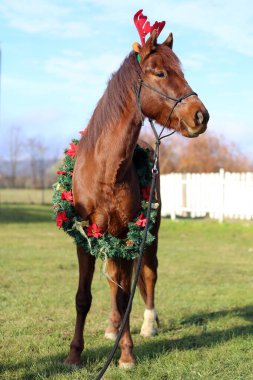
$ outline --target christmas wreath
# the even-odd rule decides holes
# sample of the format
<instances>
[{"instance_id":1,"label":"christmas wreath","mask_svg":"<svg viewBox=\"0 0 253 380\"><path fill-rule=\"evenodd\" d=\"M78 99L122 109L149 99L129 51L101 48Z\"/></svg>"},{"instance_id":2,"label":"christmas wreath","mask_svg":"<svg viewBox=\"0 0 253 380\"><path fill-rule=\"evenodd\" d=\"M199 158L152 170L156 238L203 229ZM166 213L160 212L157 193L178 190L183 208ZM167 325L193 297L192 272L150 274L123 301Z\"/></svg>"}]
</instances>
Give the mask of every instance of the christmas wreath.
<instances>
[{"instance_id":1,"label":"christmas wreath","mask_svg":"<svg viewBox=\"0 0 253 380\"><path fill-rule=\"evenodd\" d=\"M77 215L73 204L72 185L72 177L79 140L74 139L70 144L69 148L65 150L65 155L63 164L57 172L58 176L58 180L53 186L53 213L58 227L61 228L73 238L77 246L80 246L97 258L105 259L110 258L118 259L116 258L135 259L139 254L139 250L143 235L144 228L146 224L146 214L150 190L151 176L151 164L148 149L144 149L137 145L135 149L133 159L139 179L141 198L140 212L132 222L128 223L128 232L125 239L120 239L108 233L102 233L102 229L95 224L90 224L89 221L84 221ZM151 232L156 217L158 204L152 203L151 219L148 228L146 246L150 245L155 239Z\"/></svg>"}]
</instances>

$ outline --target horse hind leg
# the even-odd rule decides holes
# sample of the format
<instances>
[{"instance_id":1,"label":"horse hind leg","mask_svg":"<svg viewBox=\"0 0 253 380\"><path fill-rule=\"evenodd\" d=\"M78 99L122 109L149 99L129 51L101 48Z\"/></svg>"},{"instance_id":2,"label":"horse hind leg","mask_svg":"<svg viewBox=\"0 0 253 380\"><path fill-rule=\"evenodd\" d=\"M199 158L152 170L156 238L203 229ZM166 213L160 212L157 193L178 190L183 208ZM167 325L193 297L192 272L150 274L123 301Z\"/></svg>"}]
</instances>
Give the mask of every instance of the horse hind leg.
<instances>
[{"instance_id":1,"label":"horse hind leg","mask_svg":"<svg viewBox=\"0 0 253 380\"><path fill-rule=\"evenodd\" d=\"M158 317L155 308L155 286L157 279L157 272L158 262L156 254L157 250L157 238L152 245L146 249L144 253L142 266L139 278L138 285L141 295L145 303L144 320L141 328L140 335L144 337L150 337L156 335L158 332L157 327L159 323Z\"/></svg>"},{"instance_id":2,"label":"horse hind leg","mask_svg":"<svg viewBox=\"0 0 253 380\"><path fill-rule=\"evenodd\" d=\"M90 308L92 300L91 290L91 286L95 265L95 258L89 254L84 251L81 247L77 247L77 253L79 265L79 280L78 289L76 295L76 320L75 331L73 339L70 345L70 351L65 361L66 364L74 365L79 366L81 362L81 354L83 350L84 346L83 332L85 323L85 320Z\"/></svg>"}]
</instances>

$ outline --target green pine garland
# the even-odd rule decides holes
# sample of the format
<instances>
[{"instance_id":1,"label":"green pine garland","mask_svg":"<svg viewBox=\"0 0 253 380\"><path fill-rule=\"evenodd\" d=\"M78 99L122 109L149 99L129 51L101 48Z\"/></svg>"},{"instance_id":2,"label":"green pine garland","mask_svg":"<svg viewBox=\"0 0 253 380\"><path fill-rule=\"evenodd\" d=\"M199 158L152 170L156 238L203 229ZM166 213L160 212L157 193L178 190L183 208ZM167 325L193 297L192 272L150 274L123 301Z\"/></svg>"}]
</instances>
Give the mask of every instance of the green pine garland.
<instances>
[{"instance_id":1,"label":"green pine garland","mask_svg":"<svg viewBox=\"0 0 253 380\"><path fill-rule=\"evenodd\" d=\"M58 180L53 186L54 193L53 196L53 213L59 227L69 234L74 240L77 246L81 246L97 258L103 259L108 258L119 259L117 258L134 259L139 255L139 249L143 236L147 207L147 199L149 194L151 179L151 164L149 156L149 151L144 149L137 145L135 149L133 159L139 179L140 187L143 197L141 204L139 215L133 221L128 224L128 231L126 239L120 239L108 233L101 234L99 228L95 225L97 229L99 237L91 236L86 236L90 229L89 222L83 221L76 213L72 201L72 176L75 163L75 156L78 140L72 140L69 149L65 150L65 156L62 167L57 171L58 175ZM154 225L157 212L156 209L159 204L155 203L152 208L146 243L146 246L151 245L155 238L150 231Z\"/></svg>"}]
</instances>

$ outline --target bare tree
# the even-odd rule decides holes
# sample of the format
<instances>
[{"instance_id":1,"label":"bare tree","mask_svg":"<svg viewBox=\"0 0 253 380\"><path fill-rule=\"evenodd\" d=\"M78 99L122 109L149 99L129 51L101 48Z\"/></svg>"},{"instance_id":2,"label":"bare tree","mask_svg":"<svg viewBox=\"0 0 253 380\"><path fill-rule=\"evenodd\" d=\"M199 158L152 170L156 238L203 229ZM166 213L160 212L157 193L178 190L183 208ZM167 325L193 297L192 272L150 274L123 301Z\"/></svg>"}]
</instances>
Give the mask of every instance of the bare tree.
<instances>
[{"instance_id":1,"label":"bare tree","mask_svg":"<svg viewBox=\"0 0 253 380\"><path fill-rule=\"evenodd\" d=\"M39 188L42 190L41 197L41 203L44 204L45 177L46 173L46 167L45 154L47 150L46 146L43 143L40 138L36 137L33 137L28 139L26 146L27 146L27 150L29 153L30 164L31 170L32 186L35 188Z\"/></svg>"},{"instance_id":2,"label":"bare tree","mask_svg":"<svg viewBox=\"0 0 253 380\"><path fill-rule=\"evenodd\" d=\"M241 152L239 148L234 144L228 141L222 136L217 135L209 132L195 139L188 141L187 144L182 151L178 160L177 171L184 172L217 172L221 168L227 171L236 172L253 171L253 163L251 159Z\"/></svg>"},{"instance_id":3,"label":"bare tree","mask_svg":"<svg viewBox=\"0 0 253 380\"><path fill-rule=\"evenodd\" d=\"M45 163L45 155L47 148L41 143L40 143L37 148L38 152L39 162L40 183L41 193L41 203L44 204L45 202L45 174L46 170Z\"/></svg>"},{"instance_id":4,"label":"bare tree","mask_svg":"<svg viewBox=\"0 0 253 380\"><path fill-rule=\"evenodd\" d=\"M12 187L16 187L17 169L18 163L20 160L23 149L23 145L22 132L20 127L12 127L10 131L9 138L9 154L11 173L11 183Z\"/></svg>"},{"instance_id":5,"label":"bare tree","mask_svg":"<svg viewBox=\"0 0 253 380\"><path fill-rule=\"evenodd\" d=\"M249 157L242 153L236 145L228 141L223 137L210 132L207 132L195 139L186 139L176 135L169 139L161 142L160 151L160 170L162 174L173 172L190 172L194 173L209 172L217 172L221 167L227 171L241 172L248 171L253 171L253 162L252 157ZM142 134L141 138L153 145L154 139L153 135L147 134Z\"/></svg>"},{"instance_id":6,"label":"bare tree","mask_svg":"<svg viewBox=\"0 0 253 380\"><path fill-rule=\"evenodd\" d=\"M32 138L28 138L26 145L27 149L27 152L29 156L30 165L31 173L31 187L36 188L40 187L40 170L39 165L40 167L39 158L40 146L41 144L39 140L35 137L30 137Z\"/></svg>"}]
</instances>

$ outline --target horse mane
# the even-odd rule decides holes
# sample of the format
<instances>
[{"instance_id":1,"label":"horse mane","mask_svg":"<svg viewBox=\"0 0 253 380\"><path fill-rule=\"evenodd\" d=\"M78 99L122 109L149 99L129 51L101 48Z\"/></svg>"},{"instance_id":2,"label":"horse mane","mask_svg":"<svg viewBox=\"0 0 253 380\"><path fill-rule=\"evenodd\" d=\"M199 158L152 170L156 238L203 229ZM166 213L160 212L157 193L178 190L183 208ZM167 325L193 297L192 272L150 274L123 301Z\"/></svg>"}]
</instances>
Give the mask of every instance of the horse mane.
<instances>
[{"instance_id":1,"label":"horse mane","mask_svg":"<svg viewBox=\"0 0 253 380\"><path fill-rule=\"evenodd\" d=\"M125 59L118 70L112 74L105 91L98 103L89 122L85 136L81 141L83 142L82 146L86 149L92 148L100 135L118 120L126 110L129 101L130 91L133 91L133 87L134 83L137 79L140 72L140 68L134 52L132 51Z\"/></svg>"},{"instance_id":2,"label":"horse mane","mask_svg":"<svg viewBox=\"0 0 253 380\"><path fill-rule=\"evenodd\" d=\"M98 103L92 115L88 125L87 130L80 142L80 148L83 148L87 150L93 149L99 136L105 131L112 127L115 122L120 119L123 113L126 112L129 101L130 92L133 91L134 84L141 75L141 70L134 51L132 51L125 59L118 70L112 74L105 91ZM158 45L158 52L165 58L164 60L167 64L167 70L173 70L182 76L181 65L179 60L172 50L163 45Z\"/></svg>"}]
</instances>

